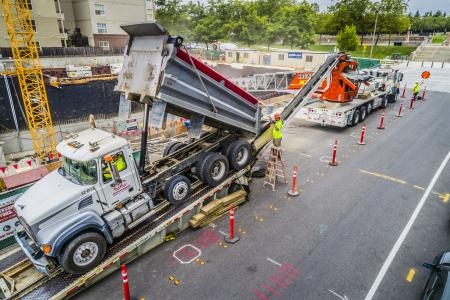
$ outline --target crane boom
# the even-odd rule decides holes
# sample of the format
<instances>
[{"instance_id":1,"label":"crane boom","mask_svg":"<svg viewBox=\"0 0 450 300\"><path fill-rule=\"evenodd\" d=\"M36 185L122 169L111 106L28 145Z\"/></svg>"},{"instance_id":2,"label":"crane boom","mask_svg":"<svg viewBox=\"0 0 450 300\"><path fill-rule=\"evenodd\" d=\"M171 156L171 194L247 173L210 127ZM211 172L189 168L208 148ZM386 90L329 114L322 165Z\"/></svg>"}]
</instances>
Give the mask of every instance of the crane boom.
<instances>
[{"instance_id":1,"label":"crane boom","mask_svg":"<svg viewBox=\"0 0 450 300\"><path fill-rule=\"evenodd\" d=\"M10 45L13 54L14 62L19 83L33 146L36 156L43 160L50 153L54 153L56 146L56 138L49 107L48 100L38 53L35 36L27 0L0 0L2 8Z\"/></svg>"}]
</instances>

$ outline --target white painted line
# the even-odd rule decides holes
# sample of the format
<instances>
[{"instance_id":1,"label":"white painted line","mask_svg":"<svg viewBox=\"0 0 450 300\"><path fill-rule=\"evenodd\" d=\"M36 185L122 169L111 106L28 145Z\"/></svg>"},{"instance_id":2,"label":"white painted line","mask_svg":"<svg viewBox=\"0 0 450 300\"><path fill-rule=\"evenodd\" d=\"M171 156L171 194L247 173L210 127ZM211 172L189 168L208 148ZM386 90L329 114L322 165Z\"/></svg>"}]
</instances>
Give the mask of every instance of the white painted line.
<instances>
[{"instance_id":1,"label":"white painted line","mask_svg":"<svg viewBox=\"0 0 450 300\"><path fill-rule=\"evenodd\" d=\"M213 228L213 229L217 227L217 225L212 222L208 225Z\"/></svg>"},{"instance_id":2,"label":"white painted line","mask_svg":"<svg viewBox=\"0 0 450 300\"><path fill-rule=\"evenodd\" d=\"M267 256L267 260L270 262L271 262L276 265L281 266L283 265L279 263L272 259L268 257Z\"/></svg>"},{"instance_id":3,"label":"white painted line","mask_svg":"<svg viewBox=\"0 0 450 300\"><path fill-rule=\"evenodd\" d=\"M228 236L228 234L224 232L219 230L219 233L225 236Z\"/></svg>"},{"instance_id":4,"label":"white painted line","mask_svg":"<svg viewBox=\"0 0 450 300\"><path fill-rule=\"evenodd\" d=\"M192 262L196 259L202 255L201 250L190 244L185 244L187 245L184 245L175 251L173 253L173 257L177 259L181 264L188 264ZM180 251L187 247L190 247L194 249L198 254L191 259L187 261L184 261L178 257L177 256L176 254Z\"/></svg>"},{"instance_id":5,"label":"white painted line","mask_svg":"<svg viewBox=\"0 0 450 300\"><path fill-rule=\"evenodd\" d=\"M342 296L337 293L334 291L330 289L328 291L339 298L339 299L344 300L349 300L349 299L346 295Z\"/></svg>"},{"instance_id":6,"label":"white painted line","mask_svg":"<svg viewBox=\"0 0 450 300\"><path fill-rule=\"evenodd\" d=\"M387 258L379 272L376 278L365 299L366 300L371 300L374 296L379 286L390 266L398 251L402 245L420 212L423 207L433 188L444 168L448 162L450 158L450 150L436 172L414 211L410 218L390 252Z\"/></svg>"},{"instance_id":7,"label":"white painted line","mask_svg":"<svg viewBox=\"0 0 450 300\"><path fill-rule=\"evenodd\" d=\"M300 152L300 155L306 156L307 157L312 158L312 155L311 155L304 153Z\"/></svg>"},{"instance_id":8,"label":"white painted line","mask_svg":"<svg viewBox=\"0 0 450 300\"><path fill-rule=\"evenodd\" d=\"M329 163L327 162L331 161L331 156L322 156L319 160L322 162Z\"/></svg>"}]
</instances>

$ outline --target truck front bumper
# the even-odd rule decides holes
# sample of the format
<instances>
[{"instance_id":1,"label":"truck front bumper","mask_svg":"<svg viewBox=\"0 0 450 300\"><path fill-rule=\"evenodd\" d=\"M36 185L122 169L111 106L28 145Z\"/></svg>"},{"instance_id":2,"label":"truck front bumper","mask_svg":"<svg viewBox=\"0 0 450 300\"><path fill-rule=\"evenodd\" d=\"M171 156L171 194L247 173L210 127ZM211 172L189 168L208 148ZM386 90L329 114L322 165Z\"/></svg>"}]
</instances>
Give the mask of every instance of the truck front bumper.
<instances>
[{"instance_id":1,"label":"truck front bumper","mask_svg":"<svg viewBox=\"0 0 450 300\"><path fill-rule=\"evenodd\" d=\"M33 264L39 272L49 275L49 273L52 267L52 263L48 260L42 251L33 243L33 245L30 245L31 238L28 235L24 230L20 230L18 227L14 234L16 240L28 258Z\"/></svg>"}]
</instances>

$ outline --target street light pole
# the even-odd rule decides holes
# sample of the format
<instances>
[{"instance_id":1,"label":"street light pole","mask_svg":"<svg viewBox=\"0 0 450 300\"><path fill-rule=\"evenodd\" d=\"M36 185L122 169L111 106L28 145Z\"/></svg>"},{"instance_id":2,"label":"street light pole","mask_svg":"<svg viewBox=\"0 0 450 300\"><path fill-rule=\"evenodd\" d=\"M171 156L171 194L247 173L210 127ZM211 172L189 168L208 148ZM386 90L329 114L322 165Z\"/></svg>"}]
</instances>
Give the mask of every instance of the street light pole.
<instances>
[{"instance_id":1,"label":"street light pole","mask_svg":"<svg viewBox=\"0 0 450 300\"><path fill-rule=\"evenodd\" d=\"M374 27L372 39L372 43L370 51L370 58L372 58L374 44L375 42L375 37L377 24L378 18L378 10L376 13L376 17Z\"/></svg>"}]
</instances>

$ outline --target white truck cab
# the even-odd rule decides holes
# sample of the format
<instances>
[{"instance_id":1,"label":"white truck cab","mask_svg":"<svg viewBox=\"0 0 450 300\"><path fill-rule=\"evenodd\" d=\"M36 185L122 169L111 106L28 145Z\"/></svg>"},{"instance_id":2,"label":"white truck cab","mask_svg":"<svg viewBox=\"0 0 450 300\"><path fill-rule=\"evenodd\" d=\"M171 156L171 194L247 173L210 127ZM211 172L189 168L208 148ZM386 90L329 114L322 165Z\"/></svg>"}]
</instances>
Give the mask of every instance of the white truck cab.
<instances>
[{"instance_id":1,"label":"white truck cab","mask_svg":"<svg viewBox=\"0 0 450 300\"><path fill-rule=\"evenodd\" d=\"M57 260L68 272L81 273L98 263L103 257L106 251L107 243L112 243L113 239L123 234L126 224L131 224L137 215L141 216L149 211L153 206L150 198L142 193L142 187L131 149L125 139L101 130L93 128L69 136L57 146L57 150L62 156L62 166L36 183L17 200L14 206L23 228L16 231L16 239L39 270L46 274L55 264L53 260ZM132 201L134 205L138 202L139 212L127 208L125 203Z\"/></svg>"}]
</instances>

